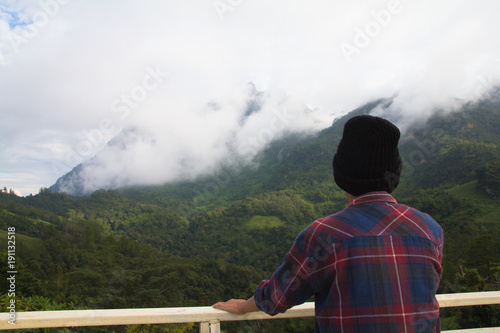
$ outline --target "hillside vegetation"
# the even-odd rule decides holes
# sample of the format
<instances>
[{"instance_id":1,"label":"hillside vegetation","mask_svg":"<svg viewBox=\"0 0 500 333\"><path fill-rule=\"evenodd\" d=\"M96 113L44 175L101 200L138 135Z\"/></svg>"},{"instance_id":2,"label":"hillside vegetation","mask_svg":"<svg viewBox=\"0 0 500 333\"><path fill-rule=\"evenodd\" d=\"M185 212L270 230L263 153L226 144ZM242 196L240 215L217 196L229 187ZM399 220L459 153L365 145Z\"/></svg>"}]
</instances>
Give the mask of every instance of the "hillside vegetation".
<instances>
[{"instance_id":1,"label":"hillside vegetation","mask_svg":"<svg viewBox=\"0 0 500 333\"><path fill-rule=\"evenodd\" d=\"M210 305L217 301L237 297L248 297L261 279L266 279L279 264L299 232L314 220L342 209L347 203L344 193L333 183L331 160L346 120L354 115L388 111L391 99L383 99L366 105L339 119L330 127L313 136L292 135L273 142L255 159L254 164L235 168L233 164L223 164L217 173L206 175L192 182L180 182L156 186L127 188L114 191L97 191L86 197L76 197L43 189L36 195L21 198L7 191L0 193L0 270L7 271L7 229L15 226L17 270L21 272L16 287L17 310L37 310L93 308L168 307ZM424 124L412 124L401 140L400 149L405 165L400 185L394 194L397 200L431 214L442 226L445 232L444 273L439 293L492 290L500 290L500 104L498 97L467 105L453 113L438 113ZM443 329L500 326L500 309L496 306L442 310ZM224 323L223 328L228 331L277 332L314 332L312 318L302 319L240 323ZM141 331L162 332L198 332L195 325L154 326L147 327L81 328L81 332ZM4 311L9 298L4 293L0 299Z\"/></svg>"}]
</instances>

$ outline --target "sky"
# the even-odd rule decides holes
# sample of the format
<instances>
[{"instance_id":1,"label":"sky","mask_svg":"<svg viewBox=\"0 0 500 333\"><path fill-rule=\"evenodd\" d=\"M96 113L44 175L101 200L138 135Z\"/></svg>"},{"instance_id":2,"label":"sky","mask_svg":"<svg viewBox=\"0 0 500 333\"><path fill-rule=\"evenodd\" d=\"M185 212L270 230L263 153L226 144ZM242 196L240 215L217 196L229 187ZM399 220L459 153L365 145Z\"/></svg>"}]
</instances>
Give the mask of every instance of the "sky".
<instances>
[{"instance_id":1,"label":"sky","mask_svg":"<svg viewBox=\"0 0 500 333\"><path fill-rule=\"evenodd\" d=\"M78 164L94 158L102 163L91 171L95 188L110 181L126 185L160 183L213 170L222 160L235 156L250 158L273 139L289 132L314 132L330 126L334 119L371 100L394 96L393 112L401 116L399 126L404 130L413 120L426 118L436 109L452 109L464 101L479 99L500 80L500 45L498 41L500 2L493 0L391 1L381 0L336 1L330 0L105 0L0 0L0 188L12 189L23 195L36 194L43 187L48 187ZM112 150L106 145L112 137L130 132L142 134L128 146ZM245 110L252 91L250 81L261 94L261 110L245 118Z\"/></svg>"}]
</instances>

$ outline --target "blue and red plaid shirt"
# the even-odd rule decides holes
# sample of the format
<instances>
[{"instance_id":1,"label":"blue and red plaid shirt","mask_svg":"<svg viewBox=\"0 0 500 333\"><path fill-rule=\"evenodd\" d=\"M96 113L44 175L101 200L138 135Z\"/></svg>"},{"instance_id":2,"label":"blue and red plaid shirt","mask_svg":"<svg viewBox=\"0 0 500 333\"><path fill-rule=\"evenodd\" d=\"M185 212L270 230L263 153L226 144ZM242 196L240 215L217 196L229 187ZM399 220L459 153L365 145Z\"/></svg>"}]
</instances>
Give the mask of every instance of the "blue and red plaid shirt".
<instances>
[{"instance_id":1,"label":"blue and red plaid shirt","mask_svg":"<svg viewBox=\"0 0 500 333\"><path fill-rule=\"evenodd\" d=\"M435 296L442 272L443 230L430 216L410 207L400 204L387 192L371 192L358 197L349 203L345 209L333 215L317 220L299 234L284 261L269 280L262 281L255 292L255 302L259 309L270 314L277 314L308 300L311 296L315 296L315 310L316 332L440 332L439 306Z\"/></svg>"}]
</instances>

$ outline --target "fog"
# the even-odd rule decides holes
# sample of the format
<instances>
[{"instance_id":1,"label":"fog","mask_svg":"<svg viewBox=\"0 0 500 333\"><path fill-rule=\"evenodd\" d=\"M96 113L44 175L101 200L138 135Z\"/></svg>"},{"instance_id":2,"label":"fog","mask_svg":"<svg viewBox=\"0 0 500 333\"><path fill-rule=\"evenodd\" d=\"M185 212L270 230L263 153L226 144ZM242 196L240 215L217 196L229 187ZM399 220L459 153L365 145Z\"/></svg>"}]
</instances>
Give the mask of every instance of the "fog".
<instances>
[{"instance_id":1,"label":"fog","mask_svg":"<svg viewBox=\"0 0 500 333\"><path fill-rule=\"evenodd\" d=\"M331 125L332 120L371 100L395 96L391 109L402 131L416 120L424 120L437 109L453 109L465 101L480 98L500 80L500 46L495 35L500 27L496 14L500 6L497 1L349 1L269 1L259 0L123 1L43 0L39 1L3 1L0 7L0 186L15 189L26 195L49 186L81 162L88 166L84 173L88 189L136 184L153 184L197 175L213 170L224 161L249 160L272 140L288 132L316 132ZM107 144L113 137L115 144Z\"/></svg>"}]
</instances>

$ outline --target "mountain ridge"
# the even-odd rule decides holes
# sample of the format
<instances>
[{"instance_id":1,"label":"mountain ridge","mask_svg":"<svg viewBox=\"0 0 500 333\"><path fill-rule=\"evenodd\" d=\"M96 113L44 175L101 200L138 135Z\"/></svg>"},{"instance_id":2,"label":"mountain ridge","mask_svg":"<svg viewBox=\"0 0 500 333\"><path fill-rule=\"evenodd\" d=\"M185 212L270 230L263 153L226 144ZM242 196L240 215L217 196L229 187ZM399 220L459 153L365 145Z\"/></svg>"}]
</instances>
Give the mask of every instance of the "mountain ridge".
<instances>
[{"instance_id":1,"label":"mountain ridge","mask_svg":"<svg viewBox=\"0 0 500 333\"><path fill-rule=\"evenodd\" d=\"M248 298L259 281L268 277L279 264L298 234L313 221L345 208L347 201L344 192L335 185L332 177L331 160L345 121L354 115L372 113L383 115L391 110L390 99L381 99L365 105L338 119L329 127L313 135L290 134L273 141L249 164L222 163L220 169L193 181L187 180L153 186L134 186L112 190L97 190L88 196L78 197L43 189L36 195L20 197L11 192L0 192L0 230L15 227L19 242L19 263L24 276L18 287L20 305L37 311L48 302L57 309L146 307L207 305L231 297ZM397 200L431 215L441 224L445 233L443 273L438 293L497 290L500 279L500 200L491 196L485 188L500 194L500 100L486 100L464 105L453 112L438 112L425 123L407 126L399 147L405 165L399 186L393 194ZM478 318L463 308L441 313L443 329L494 326L500 312L494 308ZM315 327L309 323L303 327L295 321L285 327L270 320L262 331L285 332L305 332ZM193 332L192 326L183 331Z\"/></svg>"},{"instance_id":2,"label":"mountain ridge","mask_svg":"<svg viewBox=\"0 0 500 333\"><path fill-rule=\"evenodd\" d=\"M392 99L379 99L354 110L338 119L329 127L313 135L306 136L292 135L273 142L257 156L255 167L248 167L235 171L228 167L220 172L200 177L197 182L178 182L186 187L192 187L191 194L186 195L186 199L190 200L202 195L206 188L213 187L218 196L240 183L240 187L253 188L238 196L240 198L273 189L276 190L285 189L289 186L304 193L311 198L318 195L306 189L309 185L328 184L330 191L335 191L332 174L331 160L341 136L344 123L351 117L362 114L369 114L375 110L389 110ZM478 150L476 155L466 155L462 162L467 163L471 169L467 172L455 170L457 180L470 181L474 176L474 165L479 165L495 159L500 143L500 136L496 128L500 128L499 112L500 104L497 100L492 105L489 99L480 102L465 104L461 109L445 113L437 113L425 123L408 129L402 136L399 148L404 162L404 167L402 175L403 181L397 193L409 193L418 184L424 184L428 187L434 185L443 185L451 174L435 165L441 163L450 163L444 160L457 158L457 154L464 153L472 147ZM138 186L119 190L124 194L134 196L135 191L141 192L143 187ZM161 188L176 188L174 183L150 187L161 196ZM429 170L434 168L440 172L436 178L427 177ZM443 159L439 162L431 162L436 158ZM451 163L453 172L453 165L458 166L462 163ZM255 183L254 179L265 179ZM448 148L458 145L454 150ZM479 143L471 144L479 139Z\"/></svg>"}]
</instances>

